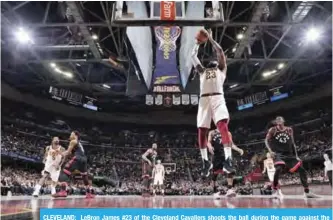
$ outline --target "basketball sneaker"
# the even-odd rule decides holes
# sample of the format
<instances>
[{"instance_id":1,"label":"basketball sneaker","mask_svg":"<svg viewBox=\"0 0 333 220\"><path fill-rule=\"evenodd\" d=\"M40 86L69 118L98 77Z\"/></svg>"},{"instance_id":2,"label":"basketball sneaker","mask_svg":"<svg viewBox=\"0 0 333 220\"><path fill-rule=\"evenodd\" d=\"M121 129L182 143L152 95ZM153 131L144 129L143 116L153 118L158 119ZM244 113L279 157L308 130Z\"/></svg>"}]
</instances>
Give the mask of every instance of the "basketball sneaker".
<instances>
[{"instance_id":1,"label":"basketball sneaker","mask_svg":"<svg viewBox=\"0 0 333 220\"><path fill-rule=\"evenodd\" d=\"M231 188L230 190L229 188L226 194L226 197L235 197L236 195L236 191L235 193L234 189Z\"/></svg>"},{"instance_id":2,"label":"basketball sneaker","mask_svg":"<svg viewBox=\"0 0 333 220\"><path fill-rule=\"evenodd\" d=\"M86 193L86 198L88 199L95 198L95 195L91 193L87 192L89 193Z\"/></svg>"},{"instance_id":3,"label":"basketball sneaker","mask_svg":"<svg viewBox=\"0 0 333 220\"><path fill-rule=\"evenodd\" d=\"M306 193L304 193L305 198L321 198L321 196L315 194L310 192Z\"/></svg>"},{"instance_id":4,"label":"basketball sneaker","mask_svg":"<svg viewBox=\"0 0 333 220\"><path fill-rule=\"evenodd\" d=\"M63 190L61 190L61 191L57 193L52 195L52 197L58 198L63 197L67 197L67 191Z\"/></svg>"},{"instance_id":5,"label":"basketball sneaker","mask_svg":"<svg viewBox=\"0 0 333 220\"><path fill-rule=\"evenodd\" d=\"M203 169L201 173L202 176L204 177L208 177L210 174L211 169L213 168L213 164L209 161L207 160L203 160Z\"/></svg>"}]
</instances>

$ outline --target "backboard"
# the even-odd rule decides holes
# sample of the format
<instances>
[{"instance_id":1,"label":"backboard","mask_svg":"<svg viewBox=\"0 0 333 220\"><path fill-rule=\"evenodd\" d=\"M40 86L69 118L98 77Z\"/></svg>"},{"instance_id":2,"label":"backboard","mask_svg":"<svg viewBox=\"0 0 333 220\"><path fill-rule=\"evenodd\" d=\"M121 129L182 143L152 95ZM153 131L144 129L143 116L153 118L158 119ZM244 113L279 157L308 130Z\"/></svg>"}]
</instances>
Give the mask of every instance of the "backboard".
<instances>
[{"instance_id":1,"label":"backboard","mask_svg":"<svg viewBox=\"0 0 333 220\"><path fill-rule=\"evenodd\" d=\"M194 2L189 3L191 4L199 4L204 5L198 9L200 13L196 13L204 15L199 17L189 13L188 2L182 1L153 1L149 2L147 1L144 3L146 7L147 16L139 16L138 12L128 9L130 7L127 7L128 2L122 1L118 1L114 3L111 23L115 26L173 26L171 25L180 26L215 26L222 25L224 18L222 3L218 1Z\"/></svg>"}]
</instances>

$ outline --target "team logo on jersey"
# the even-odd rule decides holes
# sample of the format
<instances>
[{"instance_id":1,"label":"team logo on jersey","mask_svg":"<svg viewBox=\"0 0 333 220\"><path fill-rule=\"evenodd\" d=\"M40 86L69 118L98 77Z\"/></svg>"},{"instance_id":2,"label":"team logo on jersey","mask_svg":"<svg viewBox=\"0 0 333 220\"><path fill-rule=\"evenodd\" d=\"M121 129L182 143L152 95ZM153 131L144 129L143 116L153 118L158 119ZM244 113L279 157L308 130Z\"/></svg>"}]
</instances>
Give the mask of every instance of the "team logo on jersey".
<instances>
[{"instance_id":1,"label":"team logo on jersey","mask_svg":"<svg viewBox=\"0 0 333 220\"><path fill-rule=\"evenodd\" d=\"M275 138L278 142L283 144L287 143L287 140L288 142L290 138L288 134L284 133L279 133Z\"/></svg>"}]
</instances>

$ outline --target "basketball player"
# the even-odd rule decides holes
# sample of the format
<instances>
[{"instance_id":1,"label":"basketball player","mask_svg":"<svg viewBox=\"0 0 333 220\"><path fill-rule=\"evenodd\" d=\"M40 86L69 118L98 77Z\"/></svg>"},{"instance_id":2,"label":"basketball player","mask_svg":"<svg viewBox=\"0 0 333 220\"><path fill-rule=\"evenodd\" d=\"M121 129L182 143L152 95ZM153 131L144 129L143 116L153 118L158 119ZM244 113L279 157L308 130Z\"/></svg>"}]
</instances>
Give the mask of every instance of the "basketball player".
<instances>
[{"instance_id":1,"label":"basketball player","mask_svg":"<svg viewBox=\"0 0 333 220\"><path fill-rule=\"evenodd\" d=\"M265 174L267 171L267 173L270 183L268 183L269 185L267 187L271 186L274 180L275 169L274 162L274 161L270 153L269 152L266 154L266 158L263 163L264 163L264 168L262 174ZM281 197L283 195L281 189L278 189L278 192Z\"/></svg>"},{"instance_id":2,"label":"basketball player","mask_svg":"<svg viewBox=\"0 0 333 220\"><path fill-rule=\"evenodd\" d=\"M226 196L228 197L232 197L236 195L235 191L233 189L233 177L235 173L235 170L232 164L232 149L238 152L243 156L243 150L239 148L233 143L231 148L227 147L223 147L222 142L221 135L217 129L216 129L209 132L208 139L208 148L209 152L213 155L213 175L212 179L214 190L214 196L220 196L220 191L219 193L217 189L216 182L218 175L224 172L227 174L227 184L228 190ZM232 141L232 136L230 132L228 132L228 136Z\"/></svg>"},{"instance_id":3,"label":"basketball player","mask_svg":"<svg viewBox=\"0 0 333 220\"><path fill-rule=\"evenodd\" d=\"M200 98L197 116L198 138L198 143L203 163L202 176L208 177L213 165L208 161L207 144L207 135L211 124L211 120L213 119L219 132L220 132L222 139L222 143L224 147L232 147L232 142L228 134L228 127L229 115L224 96L223 85L226 78L227 65L225 55L221 47L212 37L211 32L204 31L207 36L216 54L216 58L214 58L204 67L198 58L198 52L201 42L197 41L192 53L192 61L195 68L200 77Z\"/></svg>"},{"instance_id":4,"label":"basketball player","mask_svg":"<svg viewBox=\"0 0 333 220\"><path fill-rule=\"evenodd\" d=\"M329 182L332 188L332 162L327 153L326 152L323 156L325 160L324 164L325 168L325 177L328 177L329 181Z\"/></svg>"},{"instance_id":5,"label":"basketball player","mask_svg":"<svg viewBox=\"0 0 333 220\"><path fill-rule=\"evenodd\" d=\"M161 194L164 195L164 183L165 171L164 167L161 163L161 160L157 160L157 163L153 170L152 175L154 180L153 183L153 195L156 195L156 189L160 190Z\"/></svg>"},{"instance_id":6,"label":"basketball player","mask_svg":"<svg viewBox=\"0 0 333 220\"><path fill-rule=\"evenodd\" d=\"M41 188L44 184L47 177L50 177L52 181L51 190L51 195L55 195L56 194L56 190L55 188L57 184L58 179L60 172L60 168L63 161L62 153L66 150L60 145L59 144L59 138L57 137L53 137L51 144L51 145L46 147L46 149L43 161L45 165L43 170L42 173L42 177L36 185L33 194L34 197L38 197Z\"/></svg>"},{"instance_id":7,"label":"basketball player","mask_svg":"<svg viewBox=\"0 0 333 220\"><path fill-rule=\"evenodd\" d=\"M152 147L153 148L149 148L142 156L142 170L143 184L147 193L150 189L150 179L152 176L152 170L155 165L155 160L157 156L157 144L153 142Z\"/></svg>"},{"instance_id":8,"label":"basketball player","mask_svg":"<svg viewBox=\"0 0 333 220\"><path fill-rule=\"evenodd\" d=\"M284 125L285 121L282 116L278 116L275 120L276 126L270 128L266 136L265 144L270 153L274 158L275 171L273 181L273 197L279 197L278 185L279 179L281 174L286 170L291 173L298 172L300 177L301 182L304 188L305 197L310 198L317 198L318 196L314 194L309 191L309 187L307 181L307 174L305 170L302 165L302 160L298 156L294 139L293 132L292 128Z\"/></svg>"},{"instance_id":9,"label":"basketball player","mask_svg":"<svg viewBox=\"0 0 333 220\"><path fill-rule=\"evenodd\" d=\"M70 136L70 141L68 149L64 152L63 151L63 156L67 156L71 155L71 158L66 164L60 173L59 180L58 180L61 185L61 191L54 196L57 197L67 197L67 195L66 188L71 179L74 174L74 171L79 171L82 177L84 184L86 187L86 198L92 198L94 197L92 189L89 183L88 175L87 170L87 158L83 147L79 140L79 132L75 131L73 131Z\"/></svg>"}]
</instances>

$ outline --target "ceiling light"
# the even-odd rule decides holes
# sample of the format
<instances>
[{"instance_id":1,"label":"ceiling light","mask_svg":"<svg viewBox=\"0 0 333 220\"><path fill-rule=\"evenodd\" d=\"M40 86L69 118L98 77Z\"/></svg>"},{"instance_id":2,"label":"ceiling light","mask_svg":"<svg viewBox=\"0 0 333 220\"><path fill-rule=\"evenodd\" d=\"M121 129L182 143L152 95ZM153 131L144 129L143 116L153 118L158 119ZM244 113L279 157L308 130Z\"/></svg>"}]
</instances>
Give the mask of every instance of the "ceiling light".
<instances>
[{"instance_id":1,"label":"ceiling light","mask_svg":"<svg viewBox=\"0 0 333 220\"><path fill-rule=\"evenodd\" d=\"M108 89L112 88L108 85L106 84L103 84L103 87Z\"/></svg>"},{"instance_id":2,"label":"ceiling light","mask_svg":"<svg viewBox=\"0 0 333 220\"><path fill-rule=\"evenodd\" d=\"M78 63L76 63L76 66L82 66Z\"/></svg>"},{"instance_id":3,"label":"ceiling light","mask_svg":"<svg viewBox=\"0 0 333 220\"><path fill-rule=\"evenodd\" d=\"M267 77L271 76L273 74L277 73L277 70L270 70L272 71L267 71L262 74L262 76L266 78Z\"/></svg>"},{"instance_id":4,"label":"ceiling light","mask_svg":"<svg viewBox=\"0 0 333 220\"><path fill-rule=\"evenodd\" d=\"M50 63L50 66L53 68L57 67L56 66L56 64L54 63Z\"/></svg>"},{"instance_id":5,"label":"ceiling light","mask_svg":"<svg viewBox=\"0 0 333 220\"><path fill-rule=\"evenodd\" d=\"M17 40L21 43L32 43L32 44L34 43L31 38L30 33L29 33L25 30L23 28L19 28L17 32L15 34Z\"/></svg>"},{"instance_id":6,"label":"ceiling light","mask_svg":"<svg viewBox=\"0 0 333 220\"><path fill-rule=\"evenodd\" d=\"M235 37L239 40L243 39L244 37L245 36L241 33L239 34Z\"/></svg>"},{"instance_id":7,"label":"ceiling light","mask_svg":"<svg viewBox=\"0 0 333 220\"><path fill-rule=\"evenodd\" d=\"M234 84L229 87L230 89L234 88L238 86L238 84Z\"/></svg>"},{"instance_id":8,"label":"ceiling light","mask_svg":"<svg viewBox=\"0 0 333 220\"><path fill-rule=\"evenodd\" d=\"M280 63L279 65L278 63L277 69L281 70L282 69L284 68L285 64L284 63Z\"/></svg>"},{"instance_id":9,"label":"ceiling light","mask_svg":"<svg viewBox=\"0 0 333 220\"><path fill-rule=\"evenodd\" d=\"M62 71L58 68L56 67L54 68L55 72L62 73Z\"/></svg>"},{"instance_id":10,"label":"ceiling light","mask_svg":"<svg viewBox=\"0 0 333 220\"><path fill-rule=\"evenodd\" d=\"M307 31L306 35L306 39L307 41L311 41L311 42L315 41L319 39L321 34L321 31L315 28L311 28Z\"/></svg>"},{"instance_id":11,"label":"ceiling light","mask_svg":"<svg viewBox=\"0 0 333 220\"><path fill-rule=\"evenodd\" d=\"M255 66L258 66L259 64L259 62L255 63Z\"/></svg>"},{"instance_id":12,"label":"ceiling light","mask_svg":"<svg viewBox=\"0 0 333 220\"><path fill-rule=\"evenodd\" d=\"M232 50L232 52L235 52L236 51L236 47L235 46Z\"/></svg>"},{"instance_id":13,"label":"ceiling light","mask_svg":"<svg viewBox=\"0 0 333 220\"><path fill-rule=\"evenodd\" d=\"M95 34L93 34L92 37L93 40L97 40L98 38L99 37Z\"/></svg>"},{"instance_id":14,"label":"ceiling light","mask_svg":"<svg viewBox=\"0 0 333 220\"><path fill-rule=\"evenodd\" d=\"M69 72L63 72L62 74L68 78L72 78L73 76L73 74Z\"/></svg>"}]
</instances>

